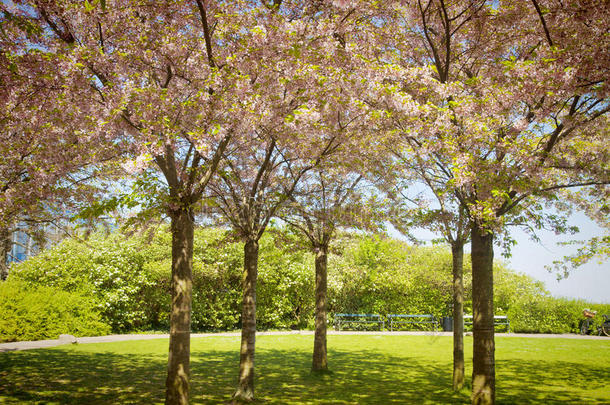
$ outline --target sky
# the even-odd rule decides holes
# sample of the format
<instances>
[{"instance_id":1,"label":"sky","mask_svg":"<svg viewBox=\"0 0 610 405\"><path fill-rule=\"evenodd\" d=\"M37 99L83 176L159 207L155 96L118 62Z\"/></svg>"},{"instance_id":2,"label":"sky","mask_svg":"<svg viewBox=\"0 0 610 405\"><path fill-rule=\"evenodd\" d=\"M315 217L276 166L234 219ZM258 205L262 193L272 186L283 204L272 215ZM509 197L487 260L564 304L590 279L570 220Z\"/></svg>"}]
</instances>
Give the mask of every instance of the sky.
<instances>
[{"instance_id":1,"label":"sky","mask_svg":"<svg viewBox=\"0 0 610 405\"><path fill-rule=\"evenodd\" d=\"M594 236L601 236L604 231L582 214L574 214L571 219L571 223L579 227L581 233L574 235L558 236L551 232L539 232L540 243L529 240L529 236L519 230L513 230L513 237L517 240L517 244L512 251L512 257L507 260L510 268L524 273L544 282L548 290L555 296L560 296L572 298L579 298L598 303L610 303L610 260L606 259L601 265L596 259L578 268L571 270L570 275L565 279L558 281L556 273L550 273L545 269L546 265L551 265L554 260L559 260L564 256L575 252L577 247L560 245L556 243L574 240L584 240Z\"/></svg>"},{"instance_id":2,"label":"sky","mask_svg":"<svg viewBox=\"0 0 610 405\"><path fill-rule=\"evenodd\" d=\"M511 234L517 243L512 249L512 255L509 259L502 257L499 247L495 248L495 258L503 261L512 269L526 274L545 283L546 288L553 296L584 299L596 303L610 303L610 259L600 264L595 260L571 271L568 277L558 281L557 274L549 272L544 266L551 266L553 262L576 251L577 247L560 245L557 243L573 240L584 240L603 234L603 230L582 214L574 214L570 220L570 225L575 225L579 227L580 233L573 235L557 235L549 231L538 231L539 242L532 241L526 233L516 228L511 230ZM418 230L412 233L422 241L429 241L437 237L432 233L425 230ZM400 237L397 231L390 229L390 235L394 237ZM465 252L469 252L469 246L465 246Z\"/></svg>"}]
</instances>

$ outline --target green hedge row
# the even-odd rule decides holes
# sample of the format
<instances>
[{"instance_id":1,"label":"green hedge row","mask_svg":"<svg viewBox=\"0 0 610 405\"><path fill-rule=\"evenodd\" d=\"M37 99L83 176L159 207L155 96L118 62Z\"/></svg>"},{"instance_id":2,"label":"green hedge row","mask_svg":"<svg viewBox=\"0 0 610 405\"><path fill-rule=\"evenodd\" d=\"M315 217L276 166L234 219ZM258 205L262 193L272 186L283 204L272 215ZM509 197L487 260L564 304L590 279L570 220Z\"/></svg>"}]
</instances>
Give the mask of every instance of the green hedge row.
<instances>
[{"instance_id":1,"label":"green hedge row","mask_svg":"<svg viewBox=\"0 0 610 405\"><path fill-rule=\"evenodd\" d=\"M119 233L92 236L86 243L68 240L11 269L10 279L21 280L31 286L49 286L71 293L92 298L94 308L115 332L143 330L164 330L168 328L170 300L171 235L164 228L151 232L128 237ZM341 312L346 313L380 313L434 314L438 318L451 315L451 251L444 246L414 247L394 239L356 234L343 234L333 243L329 256L329 313ZM284 229L273 229L260 240L259 277L257 292L257 324L259 329L303 329L312 327L314 306L314 260L305 240ZM240 327L241 299L241 274L243 263L243 245L233 239L227 231L215 228L196 230L194 251L192 327L194 331L232 330ZM577 332L582 308L589 307L603 313L610 313L610 305L598 305L550 297L543 284L525 275L513 272L499 262L495 265L495 300L496 314L508 314L514 332ZM468 254L465 259L466 313L472 313L470 264Z\"/></svg>"},{"instance_id":2,"label":"green hedge row","mask_svg":"<svg viewBox=\"0 0 610 405\"><path fill-rule=\"evenodd\" d=\"M169 329L171 248L171 235L164 228L154 233L127 237L118 233L107 235L94 235L85 243L74 240L67 240L57 246L13 267L8 278L21 280L31 285L46 285L82 295L94 297L97 309L115 332ZM260 328L306 328L313 313L313 260L307 250L293 247L301 241L287 234L276 238L270 234L261 239L260 250L257 322ZM196 331L230 330L240 328L241 300L241 273L243 265L242 244L232 240L226 231L218 229L198 229L196 233L193 270L193 301L192 328Z\"/></svg>"},{"instance_id":3,"label":"green hedge row","mask_svg":"<svg viewBox=\"0 0 610 405\"><path fill-rule=\"evenodd\" d=\"M103 322L91 298L63 291L56 288L43 286L29 287L22 282L10 280L0 283L0 342L32 340L57 339L60 334L70 334L76 336L93 336L109 334L111 330L110 326Z\"/></svg>"},{"instance_id":4,"label":"green hedge row","mask_svg":"<svg viewBox=\"0 0 610 405\"><path fill-rule=\"evenodd\" d=\"M528 333L579 333L580 327L580 322L583 318L582 312L584 308L589 308L598 312L598 316L594 317L594 329L603 322L602 314L606 314L610 315L610 304L594 304L588 303L582 300L573 300L562 298L556 298L548 296L535 296L531 297L518 298L511 307L508 313L511 324L511 328L515 332Z\"/></svg>"}]
</instances>

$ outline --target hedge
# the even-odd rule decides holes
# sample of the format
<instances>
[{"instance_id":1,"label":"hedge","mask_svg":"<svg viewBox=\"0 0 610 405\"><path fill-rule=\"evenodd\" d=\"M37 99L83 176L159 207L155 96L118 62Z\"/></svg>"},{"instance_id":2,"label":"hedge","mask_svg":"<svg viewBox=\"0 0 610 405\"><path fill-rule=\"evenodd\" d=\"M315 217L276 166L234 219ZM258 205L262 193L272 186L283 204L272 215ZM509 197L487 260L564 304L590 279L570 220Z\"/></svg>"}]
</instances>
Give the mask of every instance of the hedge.
<instances>
[{"instance_id":1,"label":"hedge","mask_svg":"<svg viewBox=\"0 0 610 405\"><path fill-rule=\"evenodd\" d=\"M91 297L94 307L114 332L145 330L167 330L169 326L171 249L171 235L165 227L150 232L128 236L120 233L94 235L84 243L71 239L25 262L12 267L9 279L20 280L34 286L50 286L68 292ZM440 318L451 315L451 252L446 246L415 247L391 238L372 235L346 233L340 235L330 247L328 272L328 289L329 322L333 313L380 313L432 314ZM257 290L257 328L262 329L303 329L313 327L314 297L314 260L306 240L288 230L275 228L260 240L259 275ZM240 327L241 303L241 276L243 264L243 244L233 238L230 232L217 228L199 228L195 234L193 273L193 302L192 331L234 330ZM495 262L494 267L496 314L507 314L511 322L511 329L516 332L577 332L582 309L586 307L610 314L610 306L551 297L541 282L509 269L501 262ZM470 260L465 255L465 313L472 313Z\"/></svg>"},{"instance_id":2,"label":"hedge","mask_svg":"<svg viewBox=\"0 0 610 405\"><path fill-rule=\"evenodd\" d=\"M70 334L76 336L94 336L108 334L111 329L109 325L103 322L91 298L57 289L52 287L40 286L31 287L20 281L5 281L0 284L0 342L32 340L57 339L60 334Z\"/></svg>"}]
</instances>

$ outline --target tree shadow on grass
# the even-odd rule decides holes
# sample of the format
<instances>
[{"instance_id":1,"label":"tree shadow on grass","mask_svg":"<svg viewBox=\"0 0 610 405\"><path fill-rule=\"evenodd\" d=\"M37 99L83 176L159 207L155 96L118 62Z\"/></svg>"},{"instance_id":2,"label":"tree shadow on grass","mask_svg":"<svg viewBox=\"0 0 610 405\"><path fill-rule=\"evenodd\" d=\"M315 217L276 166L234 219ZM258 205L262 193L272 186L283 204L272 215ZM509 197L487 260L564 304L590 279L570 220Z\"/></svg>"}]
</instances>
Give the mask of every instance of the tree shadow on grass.
<instances>
[{"instance_id":1,"label":"tree shadow on grass","mask_svg":"<svg viewBox=\"0 0 610 405\"><path fill-rule=\"evenodd\" d=\"M551 361L535 360L531 361L507 360L498 361L496 366L497 374L496 387L500 404L610 404L610 387L608 383L610 374L610 366L595 366L588 364L584 358L582 363L555 360Z\"/></svg>"},{"instance_id":2,"label":"tree shadow on grass","mask_svg":"<svg viewBox=\"0 0 610 405\"><path fill-rule=\"evenodd\" d=\"M291 351L267 349L257 350L255 383L257 400L267 404L372 404L439 403L448 404L469 402L468 392L454 394L451 389L451 369L428 363L423 364L418 360L405 357L385 356L375 351L347 351L329 350L329 356L332 372L328 374L316 374L310 372L312 354L304 351ZM234 390L239 357L237 353L215 352L193 352L195 360L193 366L194 403L220 403L229 399Z\"/></svg>"},{"instance_id":3,"label":"tree shadow on grass","mask_svg":"<svg viewBox=\"0 0 610 405\"><path fill-rule=\"evenodd\" d=\"M256 380L256 393L261 403L276 404L455 404L470 403L468 388L456 394L451 389L451 371L450 360L439 364L418 357L385 355L380 351L358 350L328 350L332 374L319 375L310 373L311 353L305 350L277 350L257 349ZM35 350L0 354L0 402L13 403L76 404L150 404L163 402L166 359L165 354L118 354L111 352L96 353L65 350ZM606 367L599 367L560 361L537 361L503 360L497 363L498 404L519 404L538 403L567 404L582 403L593 404L610 402L604 390L610 370ZM237 375L239 355L235 350L194 350L192 354L192 404L216 404L228 402L234 389Z\"/></svg>"},{"instance_id":4,"label":"tree shadow on grass","mask_svg":"<svg viewBox=\"0 0 610 405\"><path fill-rule=\"evenodd\" d=\"M166 363L159 357L120 355L108 353L75 352L60 350L33 350L21 352L5 353L0 355L0 402L13 403L72 404L147 404L160 403L164 398L164 382Z\"/></svg>"}]
</instances>

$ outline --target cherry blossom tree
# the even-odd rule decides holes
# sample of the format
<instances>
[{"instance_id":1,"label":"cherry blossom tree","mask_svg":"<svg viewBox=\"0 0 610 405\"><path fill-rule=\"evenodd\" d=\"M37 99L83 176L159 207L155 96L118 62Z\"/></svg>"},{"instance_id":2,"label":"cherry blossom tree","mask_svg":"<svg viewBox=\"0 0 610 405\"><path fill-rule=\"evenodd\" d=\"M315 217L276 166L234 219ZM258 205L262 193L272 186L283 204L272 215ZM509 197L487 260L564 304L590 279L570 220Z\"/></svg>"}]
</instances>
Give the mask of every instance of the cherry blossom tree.
<instances>
[{"instance_id":1,"label":"cherry blossom tree","mask_svg":"<svg viewBox=\"0 0 610 405\"><path fill-rule=\"evenodd\" d=\"M325 83L325 78L337 74L324 68L319 60L334 56L330 54L319 55L320 48L330 40L334 50L336 40L329 36L321 36L317 45L301 51L296 59L291 58L291 47L283 49L274 44L285 44L277 37L289 34L295 29L309 31L300 33L301 37L319 33L314 24L308 25L293 20L280 22L274 31L268 30L266 36L267 46L274 46L277 58L267 60L268 66L275 66L273 75L267 76L259 85L267 89L270 105L274 112L257 122L251 133L242 133L225 152L222 167L216 179L210 184L211 210L228 222L244 244L243 304L242 317L242 338L238 386L233 399L249 401L254 398L254 371L256 316L256 294L258 255L258 242L271 220L290 199L300 182L311 183L310 172L335 153L346 137L341 121L343 117L335 115L336 110L324 96L328 94L339 94L337 80L331 85ZM309 72L305 75L294 75L295 71ZM283 15L276 15L276 19L283 19Z\"/></svg>"},{"instance_id":2,"label":"cherry blossom tree","mask_svg":"<svg viewBox=\"0 0 610 405\"><path fill-rule=\"evenodd\" d=\"M339 227L347 227L373 230L378 229L385 218L383 206L374 195L370 195L371 186L367 182L362 174L350 167L348 162L357 154L353 154L354 148L344 144L339 148L349 152L353 155L337 152L321 166L313 169L306 182L300 183L279 215L282 219L307 237L311 249L315 256L315 325L312 372L324 372L328 370L327 346L327 276L329 247Z\"/></svg>"},{"instance_id":3,"label":"cherry blossom tree","mask_svg":"<svg viewBox=\"0 0 610 405\"><path fill-rule=\"evenodd\" d=\"M446 193L455 197L468 218L471 231L473 280L474 338L473 403L493 403L495 399L495 376L493 310L493 242L509 223L528 224L543 224L542 203L557 204L558 190L578 188L593 192L607 201L608 145L603 140L608 128L607 112L609 107L603 64L608 58L608 50L599 39L606 30L602 22L607 9L597 2L584 5L574 3L562 8L560 2L496 2L474 1L449 2L429 0L425 1L393 3L376 11L381 41L386 44L381 57L397 72L431 72L422 76L418 87L397 73L395 77L396 91L385 99L376 100L380 109L384 103L388 112L388 129L401 139L417 143L417 153L433 164L448 167ZM419 110L418 120L404 113Z\"/></svg>"},{"instance_id":4,"label":"cherry blossom tree","mask_svg":"<svg viewBox=\"0 0 610 405\"><path fill-rule=\"evenodd\" d=\"M293 195L285 215L282 216L289 224L298 229L310 240L311 248L315 255L315 326L312 371L323 372L328 370L327 347L327 268L329 245L335 232L338 222L347 199L353 194L362 177L341 176L341 180L337 183L322 172L318 170L310 180L310 184L304 184L303 189Z\"/></svg>"},{"instance_id":5,"label":"cherry blossom tree","mask_svg":"<svg viewBox=\"0 0 610 405\"><path fill-rule=\"evenodd\" d=\"M377 145L379 150L373 160L376 172L384 175L380 191L389 196L395 205L390 216L390 222L405 235L409 235L409 227L424 226L441 233L451 245L454 256L454 373L454 388L462 388L464 377L463 342L463 284L462 279L463 247L468 239L468 215L450 187L453 178L451 159L429 152L433 141L428 141L438 128L444 129L451 125L450 112L447 107L454 80L462 79L463 73L453 79L453 64L457 60L450 51L447 56L440 54L447 49L439 38L448 32L438 24L439 17L451 20L455 27L448 30L451 37L453 29L467 27L484 5L485 1L451 4L456 16L449 17L439 4L432 2L396 2L384 5L361 2L356 6L347 2L346 7L352 7L350 17L358 21L359 28L363 26L363 20L368 22L366 33L348 37L352 43L373 42L377 48L361 52L370 58L362 69L371 80L368 93L364 94L363 102L378 113L379 119L372 124L388 138L379 138ZM418 182L426 186L440 208L429 208L425 198L409 195L411 187ZM459 30L458 35L465 36Z\"/></svg>"},{"instance_id":6,"label":"cherry blossom tree","mask_svg":"<svg viewBox=\"0 0 610 405\"><path fill-rule=\"evenodd\" d=\"M575 10L556 2L547 2L546 9L549 18L532 12L537 3L530 5L523 2L501 2L498 14L492 16L491 32L509 39L513 45L507 47L502 63L490 64L489 73L484 76L479 72L476 76L488 79L483 93L487 110L496 111L494 116L484 115L486 119L477 118L478 125L486 123L486 135L462 142L459 155L465 161L456 179L461 186L459 197L468 210L472 223L473 300L475 329L474 358L473 403L493 403L495 395L493 324L493 276L492 268L494 235L501 231L511 216L521 217L523 222L539 216L541 199L554 203L558 190L569 188L586 188L604 193L606 202L608 195L608 146L602 136L607 132L609 103L600 61L608 58L608 48L600 45L596 35L604 30L599 9L592 4ZM570 22L574 11L580 17ZM545 23L537 22L532 16L540 17ZM515 30L515 21L519 21L519 30ZM592 60L591 55L601 58Z\"/></svg>"},{"instance_id":7,"label":"cherry blossom tree","mask_svg":"<svg viewBox=\"0 0 610 405\"><path fill-rule=\"evenodd\" d=\"M259 98L258 108L266 112L257 119L251 119L251 129L240 133L224 154L222 166L217 178L210 185L211 195L214 199L212 210L220 213L244 242L244 288L239 380L234 400L252 400L254 396L254 366L256 319L256 297L258 242L269 222L290 199L299 184L312 184L311 171L335 155L348 139L363 139L346 130L357 122L362 123L370 111L357 96L369 86L351 68L362 63L346 45L344 38L346 28L343 24L348 11L317 2L305 3L277 2L271 7L272 11L257 18L258 26L252 33L260 40L260 48L251 56L266 63L253 66L249 76L255 79L248 85L266 89L264 95ZM354 151L345 150L343 155Z\"/></svg>"},{"instance_id":8,"label":"cherry blossom tree","mask_svg":"<svg viewBox=\"0 0 610 405\"><path fill-rule=\"evenodd\" d=\"M238 386L233 398L237 400L250 401L254 399L254 369L256 318L256 293L258 258L258 242L270 221L292 193L299 181L303 180L309 170L316 166L323 157L331 153L336 146L334 138L328 138L318 151L313 145L306 156L297 156L290 146L295 139L288 140L276 134L264 136L253 134L251 140L244 140L245 144L239 145L240 151L231 149L225 157L225 165L219 173L218 179L210 184L211 195L215 200L213 208L221 213L244 243L244 265L243 280L242 327ZM300 139L301 144L308 141Z\"/></svg>"},{"instance_id":9,"label":"cherry blossom tree","mask_svg":"<svg viewBox=\"0 0 610 405\"><path fill-rule=\"evenodd\" d=\"M64 96L62 88L67 83L60 78L59 66L55 63L61 56L50 51L43 54L41 50L33 47L30 42L43 29L28 18L7 10L8 5L3 3L2 8L0 44L4 52L0 55L0 97L3 101L0 112L0 278L4 279L8 275L7 262L13 243L11 238L21 222L27 222L31 227L55 221L62 216L60 210L74 216L80 205L90 203L94 200L105 178L113 173L110 166L103 163L121 154L118 145L108 145L104 148L99 147L97 140L86 135L91 126L89 120L75 111L61 107L53 101Z\"/></svg>"},{"instance_id":10,"label":"cherry blossom tree","mask_svg":"<svg viewBox=\"0 0 610 405\"><path fill-rule=\"evenodd\" d=\"M235 134L250 134L264 116L272 113L273 101L265 98L266 106L258 105L265 88L259 86L263 79L250 74L254 71L265 72L262 66L267 54L276 49L260 47L266 28L257 20L272 12L276 5L242 1L222 3L198 1L178 1L167 3L147 1L95 1L78 3L58 0L54 1L15 1L2 3L2 11L11 24L17 27L25 22L36 29L19 33L16 28L10 34L16 47L12 54L24 53L53 73L38 75L57 89L48 105L66 115L55 123L59 131L67 131L73 124L84 128L78 132L79 140L86 137L99 145L91 153L96 153L105 145L118 145L131 160L123 162L123 167L136 174L154 170L156 185L154 197L170 219L172 232L172 303L166 403L188 403L192 261L194 210L216 169L225 150Z\"/></svg>"},{"instance_id":11,"label":"cherry blossom tree","mask_svg":"<svg viewBox=\"0 0 610 405\"><path fill-rule=\"evenodd\" d=\"M452 303L453 331L453 389L457 391L464 386L464 294L463 271L464 246L469 240L470 229L468 216L464 208L453 194L447 191L450 179L445 175L450 172L450 166L440 166L422 161L414 150L407 154L399 154L395 149L394 154L399 163L394 165L396 170L389 173L390 184L385 183L383 189L394 204L389 219L393 226L405 236L410 236L410 231L414 228L425 228L441 236L443 240L451 246L453 286ZM423 182L427 191L421 194L433 194L428 198L410 195L415 187Z\"/></svg>"},{"instance_id":12,"label":"cherry blossom tree","mask_svg":"<svg viewBox=\"0 0 610 405\"><path fill-rule=\"evenodd\" d=\"M319 59L319 50L314 51L317 69L314 81L321 87L309 86L312 97L309 108L317 112L320 123L313 128L313 136L331 141L321 155L308 151L305 155L320 156L313 166L306 166L307 172L300 181L291 183L290 191L283 195L288 198L278 206L280 217L307 237L315 254L316 294L315 329L312 371L328 371L326 336L326 325L327 263L329 246L338 227L348 226L369 229L380 229L387 210L375 196L369 194L371 188L369 176L374 163L382 158L386 152L378 147L384 135L375 131L371 123L377 121L382 112L366 101L371 98L382 97L387 91L382 78L393 73L384 70L384 64L375 60L377 45L372 39L371 33L376 29L374 21L365 19L358 20L354 5L342 0L314 6L316 21L309 36L317 38L317 47L324 50L324 60ZM365 13L371 9L367 6L361 10ZM366 80L377 75L376 80ZM295 177L291 168L291 178Z\"/></svg>"},{"instance_id":13,"label":"cherry blossom tree","mask_svg":"<svg viewBox=\"0 0 610 405\"><path fill-rule=\"evenodd\" d=\"M455 167L452 158L438 153L430 146L439 141L437 134L444 127L455 122L455 117L451 117L452 83L459 80L467 79L465 63L474 56L473 51L478 47L480 38L467 36L478 32L473 28L486 4L485 1L452 2L436 1L418 1L390 11L388 15L389 21L399 20L401 29L398 34L391 31L386 34L387 41L396 45L400 55L396 62L404 68L413 69L413 63L422 68L432 68L430 75L438 84L418 93L403 87L405 93L421 103L433 101L439 110L421 116L422 124L415 128L403 114L395 114L390 121L393 128L399 128L397 143L390 144L395 168L390 190L386 189L399 205L391 223L405 234L410 227L425 227L439 234L451 245L453 261L452 269L453 277L453 389L460 390L464 383L463 321L463 248L469 237L470 228L468 212L452 188ZM430 198L409 195L416 184L424 185Z\"/></svg>"}]
</instances>

